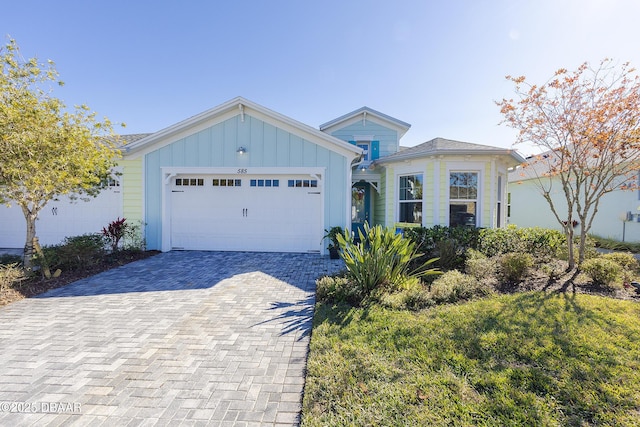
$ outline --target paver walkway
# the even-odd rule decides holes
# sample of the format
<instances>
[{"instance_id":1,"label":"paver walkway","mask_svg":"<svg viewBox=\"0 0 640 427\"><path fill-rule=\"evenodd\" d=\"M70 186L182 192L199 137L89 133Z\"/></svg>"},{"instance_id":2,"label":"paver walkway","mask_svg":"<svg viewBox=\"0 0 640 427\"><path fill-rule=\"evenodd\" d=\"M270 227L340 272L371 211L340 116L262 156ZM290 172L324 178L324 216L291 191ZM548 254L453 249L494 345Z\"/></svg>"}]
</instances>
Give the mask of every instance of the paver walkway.
<instances>
[{"instance_id":1,"label":"paver walkway","mask_svg":"<svg viewBox=\"0 0 640 427\"><path fill-rule=\"evenodd\" d=\"M23 300L0 309L0 425L90 425L94 426L177 425L289 426L298 424L314 300L315 278L342 269L341 262L310 254L229 253L214 252L168 252L115 269L49 292L38 298Z\"/></svg>"}]
</instances>

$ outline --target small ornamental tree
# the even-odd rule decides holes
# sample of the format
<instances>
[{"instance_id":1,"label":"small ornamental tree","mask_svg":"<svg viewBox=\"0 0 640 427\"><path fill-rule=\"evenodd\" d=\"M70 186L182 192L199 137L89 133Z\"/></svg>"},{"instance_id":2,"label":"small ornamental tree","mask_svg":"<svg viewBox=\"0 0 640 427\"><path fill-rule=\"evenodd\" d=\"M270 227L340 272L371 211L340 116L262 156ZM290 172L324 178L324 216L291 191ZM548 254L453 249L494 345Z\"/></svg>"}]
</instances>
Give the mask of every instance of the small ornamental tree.
<instances>
[{"instance_id":1,"label":"small ornamental tree","mask_svg":"<svg viewBox=\"0 0 640 427\"><path fill-rule=\"evenodd\" d=\"M19 206L24 214L27 229L24 257L25 268L31 268L33 250L39 248L36 231L36 222L39 213L46 204L61 195L74 194L84 198L97 195L110 177L116 160L120 155L117 138L108 119L100 122L87 106L76 107L75 111L69 112L62 101L50 95L51 90L48 86L52 84L62 85L53 63L42 64L35 58L25 60L20 54L16 41L10 40L0 51L0 203Z\"/></svg>"},{"instance_id":2,"label":"small ornamental tree","mask_svg":"<svg viewBox=\"0 0 640 427\"><path fill-rule=\"evenodd\" d=\"M572 72L560 68L551 79L542 85L529 84L524 77L505 77L514 83L518 99L504 99L497 103L507 125L519 130L516 143L528 142L542 149L542 153L521 166L521 175L532 178L567 237L570 269L576 267L573 248L575 223L579 223L578 266L584 261L587 234L597 213L602 196L615 190L632 190L638 188L637 172L640 167L640 80L628 63L617 67L608 59L604 59L596 69L585 63ZM562 195L562 202L552 199L554 191Z\"/></svg>"}]
</instances>

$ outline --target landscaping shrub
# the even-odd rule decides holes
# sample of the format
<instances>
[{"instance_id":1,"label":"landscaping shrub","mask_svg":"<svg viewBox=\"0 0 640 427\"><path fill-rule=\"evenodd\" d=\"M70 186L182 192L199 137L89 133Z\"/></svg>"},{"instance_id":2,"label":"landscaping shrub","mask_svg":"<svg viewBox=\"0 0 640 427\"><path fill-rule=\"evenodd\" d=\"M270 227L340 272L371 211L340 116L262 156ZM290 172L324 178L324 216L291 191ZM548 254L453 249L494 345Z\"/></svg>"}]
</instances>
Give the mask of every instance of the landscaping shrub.
<instances>
[{"instance_id":1,"label":"landscaping shrub","mask_svg":"<svg viewBox=\"0 0 640 427\"><path fill-rule=\"evenodd\" d=\"M21 264L22 262L22 257L18 255L7 254L3 254L1 255L0 256L0 265L17 264Z\"/></svg>"},{"instance_id":2,"label":"landscaping shrub","mask_svg":"<svg viewBox=\"0 0 640 427\"><path fill-rule=\"evenodd\" d=\"M635 257L632 253L626 252L613 252L600 255L601 258L608 259L614 261L624 269L635 271L637 271L640 265Z\"/></svg>"},{"instance_id":3,"label":"landscaping shrub","mask_svg":"<svg viewBox=\"0 0 640 427\"><path fill-rule=\"evenodd\" d=\"M128 223L126 231L122 239L122 250L130 252L143 252L146 248L146 241L144 237L143 228L145 223L141 221L137 223Z\"/></svg>"},{"instance_id":4,"label":"landscaping shrub","mask_svg":"<svg viewBox=\"0 0 640 427\"><path fill-rule=\"evenodd\" d=\"M336 275L332 276L323 276L316 281L316 297L319 302L347 302L351 298L349 288L349 283L347 278L342 275Z\"/></svg>"},{"instance_id":5,"label":"landscaping shrub","mask_svg":"<svg viewBox=\"0 0 640 427\"><path fill-rule=\"evenodd\" d=\"M499 264L500 273L504 279L513 282L517 282L523 279L529 268L534 264L532 255L528 253L508 253L500 257Z\"/></svg>"},{"instance_id":6,"label":"landscaping shrub","mask_svg":"<svg viewBox=\"0 0 640 427\"><path fill-rule=\"evenodd\" d=\"M431 286L430 293L431 299L436 303L447 303L456 302L462 300L467 300L477 296L484 296L490 294L492 291L490 287L483 284L474 277L460 272L456 270L451 270L443 274L434 281Z\"/></svg>"},{"instance_id":7,"label":"landscaping shrub","mask_svg":"<svg viewBox=\"0 0 640 427\"><path fill-rule=\"evenodd\" d=\"M26 278L23 270L18 263L14 263L10 264L0 264L0 291L4 291L4 290L12 287L19 283Z\"/></svg>"},{"instance_id":8,"label":"landscaping shrub","mask_svg":"<svg viewBox=\"0 0 640 427\"><path fill-rule=\"evenodd\" d=\"M345 263L350 290L349 295L355 298L351 303L358 305L375 292L379 294L381 291L392 292L399 290L414 278L438 273L437 269L427 267L436 260L431 259L418 265L415 269L411 263L421 256L417 252L415 243L392 230L377 226L371 228L365 223L365 233L359 232L359 242L355 241L354 237L348 233L338 236L342 257Z\"/></svg>"},{"instance_id":9,"label":"landscaping shrub","mask_svg":"<svg viewBox=\"0 0 640 427\"><path fill-rule=\"evenodd\" d=\"M435 257L440 257L439 265L444 269L463 268L466 257L466 251L470 248L476 248L478 243L479 229L472 227L452 227L436 225L430 228L418 227L404 229L404 236L415 243L418 251L423 254L423 259L427 259Z\"/></svg>"},{"instance_id":10,"label":"landscaping shrub","mask_svg":"<svg viewBox=\"0 0 640 427\"><path fill-rule=\"evenodd\" d=\"M525 253L534 254L537 258L544 259L550 259L558 256L566 245L566 239L564 235L561 231L536 227L526 228L520 228L514 225L510 225L504 228L484 229L480 230L480 234L478 244L478 249L484 254L489 257L510 253Z\"/></svg>"},{"instance_id":11,"label":"landscaping shrub","mask_svg":"<svg viewBox=\"0 0 640 427\"><path fill-rule=\"evenodd\" d=\"M101 234L86 234L80 236L66 237L61 245L46 246L42 248L44 259L39 256L34 257L35 264L41 267L47 266L52 270L56 269L67 270L74 270L97 264L102 262L105 252L105 247L107 243Z\"/></svg>"},{"instance_id":12,"label":"landscaping shrub","mask_svg":"<svg viewBox=\"0 0 640 427\"><path fill-rule=\"evenodd\" d=\"M619 265L622 269L620 275L623 283L629 283L635 280L637 276L640 265L638 261L632 253L626 252L614 252L601 255L601 258L608 259L613 261Z\"/></svg>"},{"instance_id":13,"label":"landscaping shrub","mask_svg":"<svg viewBox=\"0 0 640 427\"><path fill-rule=\"evenodd\" d=\"M609 288L619 287L619 282L621 278L622 268L619 264L612 260L602 257L588 259L581 264L581 268L582 272L589 276L593 282L594 285Z\"/></svg>"},{"instance_id":14,"label":"landscaping shrub","mask_svg":"<svg viewBox=\"0 0 640 427\"><path fill-rule=\"evenodd\" d=\"M467 258L465 264L465 272L480 280L492 277L495 275L497 267L496 261L494 258L490 258L478 251L470 248L467 252Z\"/></svg>"}]
</instances>

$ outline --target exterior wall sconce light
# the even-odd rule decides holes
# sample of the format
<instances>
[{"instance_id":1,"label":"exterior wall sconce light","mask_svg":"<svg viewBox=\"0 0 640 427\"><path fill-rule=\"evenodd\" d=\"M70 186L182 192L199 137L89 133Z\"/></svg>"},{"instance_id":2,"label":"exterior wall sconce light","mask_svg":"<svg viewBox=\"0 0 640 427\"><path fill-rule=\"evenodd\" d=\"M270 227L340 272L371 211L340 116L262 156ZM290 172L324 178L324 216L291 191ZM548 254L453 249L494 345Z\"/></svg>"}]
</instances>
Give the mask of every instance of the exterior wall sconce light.
<instances>
[{"instance_id":1,"label":"exterior wall sconce light","mask_svg":"<svg viewBox=\"0 0 640 427\"><path fill-rule=\"evenodd\" d=\"M241 155L245 154L247 150L245 149L247 148L240 146L242 147L239 147L236 151L237 153Z\"/></svg>"}]
</instances>

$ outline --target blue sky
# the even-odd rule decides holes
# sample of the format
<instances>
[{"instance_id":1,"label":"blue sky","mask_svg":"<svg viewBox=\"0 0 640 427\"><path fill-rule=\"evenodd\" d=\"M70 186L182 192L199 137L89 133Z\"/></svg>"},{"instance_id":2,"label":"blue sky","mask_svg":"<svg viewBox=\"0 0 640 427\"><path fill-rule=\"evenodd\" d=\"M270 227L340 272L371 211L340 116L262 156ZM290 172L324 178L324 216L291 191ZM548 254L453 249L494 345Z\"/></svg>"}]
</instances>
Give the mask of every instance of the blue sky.
<instances>
[{"instance_id":1,"label":"blue sky","mask_svg":"<svg viewBox=\"0 0 640 427\"><path fill-rule=\"evenodd\" d=\"M123 133L155 132L239 95L314 127L365 105L413 125L401 142L408 147L438 137L510 148L516 132L499 124L501 117L493 101L513 96L513 87L503 76L523 74L542 84L559 67L574 69L585 60L596 64L605 56L640 67L640 0L385 0L337 0L151 1L20 0L4 3L0 17L0 34L16 39L24 56L54 60L66 85L54 93L69 105L85 103L102 116L128 124ZM524 154L531 152L530 147L516 147Z\"/></svg>"}]
</instances>

